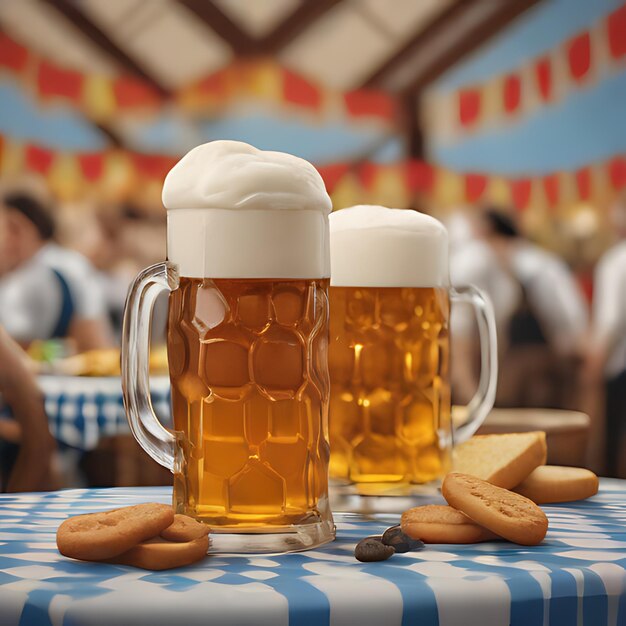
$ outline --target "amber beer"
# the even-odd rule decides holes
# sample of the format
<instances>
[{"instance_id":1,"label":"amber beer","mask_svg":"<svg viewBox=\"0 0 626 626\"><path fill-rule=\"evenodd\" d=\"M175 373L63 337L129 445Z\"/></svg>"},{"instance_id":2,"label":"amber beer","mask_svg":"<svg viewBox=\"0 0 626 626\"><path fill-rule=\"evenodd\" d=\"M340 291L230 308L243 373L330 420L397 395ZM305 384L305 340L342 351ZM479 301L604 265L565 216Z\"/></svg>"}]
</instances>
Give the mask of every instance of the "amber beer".
<instances>
[{"instance_id":1,"label":"amber beer","mask_svg":"<svg viewBox=\"0 0 626 626\"><path fill-rule=\"evenodd\" d=\"M330 287L330 335L329 366L331 378L330 422L331 456L330 472L332 477L357 482L397 482L424 483L432 481L448 470L449 459L439 444L438 433L449 431L450 410L449 357L449 299L447 290L438 288Z\"/></svg>"},{"instance_id":2,"label":"amber beer","mask_svg":"<svg viewBox=\"0 0 626 626\"><path fill-rule=\"evenodd\" d=\"M286 525L321 521L317 502L325 495L328 454L328 441L321 430L327 406L324 399L326 368L322 355L327 354L328 328L326 310L326 291L329 280L250 280L181 278L178 288L171 293L169 302L168 349L175 430L183 433L188 451L185 464L175 475L175 498L177 509L213 524L228 526Z\"/></svg>"},{"instance_id":3,"label":"amber beer","mask_svg":"<svg viewBox=\"0 0 626 626\"><path fill-rule=\"evenodd\" d=\"M451 299L468 301L476 310L485 364L476 398L469 405L470 420L454 434L457 441L470 436L480 424L492 406L495 389L495 323L489 305L475 288L453 289L449 286L447 234L442 224L431 217L414 211L372 206L358 206L332 213L330 219L331 272L329 365L331 384L330 412L331 478L354 483L425 484L440 478L450 469L452 446L451 397L449 370L449 327Z\"/></svg>"}]
</instances>

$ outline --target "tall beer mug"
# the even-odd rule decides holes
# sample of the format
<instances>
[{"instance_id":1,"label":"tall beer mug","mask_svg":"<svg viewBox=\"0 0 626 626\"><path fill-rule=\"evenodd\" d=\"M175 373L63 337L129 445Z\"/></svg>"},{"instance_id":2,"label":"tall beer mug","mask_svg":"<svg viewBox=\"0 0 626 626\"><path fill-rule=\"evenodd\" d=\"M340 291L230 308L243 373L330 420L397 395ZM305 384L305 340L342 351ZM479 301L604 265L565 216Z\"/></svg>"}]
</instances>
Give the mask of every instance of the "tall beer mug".
<instances>
[{"instance_id":1,"label":"tall beer mug","mask_svg":"<svg viewBox=\"0 0 626 626\"><path fill-rule=\"evenodd\" d=\"M308 162L288 154L261 151L240 142L216 141L194 148L169 172L163 187L163 201L168 210L167 261L146 269L133 281L126 304L122 350L122 377L125 405L133 435L151 457L174 473L173 501L176 512L189 515L211 526L216 551L271 552L302 550L333 540L335 532L328 500L328 424L329 377L327 368L329 255L328 220L331 204L320 175ZM161 291L169 291L167 339L174 431L159 424L150 403L148 367L150 318L155 299Z\"/></svg>"},{"instance_id":2,"label":"tall beer mug","mask_svg":"<svg viewBox=\"0 0 626 626\"><path fill-rule=\"evenodd\" d=\"M462 441L474 433L493 406L497 374L497 357L495 323L490 302L474 287L451 289L449 282L447 233L443 225L432 217L412 211L372 206L356 206L330 215L331 246L330 331L329 363L331 378L330 424L331 455L330 476L341 481L403 485L424 484L439 479L450 469L453 440ZM454 432L451 419L449 367L449 325L451 300L471 303L477 316L482 356L482 364L478 391L468 406L468 420Z\"/></svg>"}]
</instances>

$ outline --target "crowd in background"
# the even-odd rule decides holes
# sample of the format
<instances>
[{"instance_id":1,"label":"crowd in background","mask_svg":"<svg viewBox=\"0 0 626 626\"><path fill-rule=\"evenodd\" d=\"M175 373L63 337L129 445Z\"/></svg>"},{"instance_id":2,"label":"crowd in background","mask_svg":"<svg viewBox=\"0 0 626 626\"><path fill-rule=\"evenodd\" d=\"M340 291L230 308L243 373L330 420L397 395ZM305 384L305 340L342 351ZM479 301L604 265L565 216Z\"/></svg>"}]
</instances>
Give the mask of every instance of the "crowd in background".
<instances>
[{"instance_id":1,"label":"crowd in background","mask_svg":"<svg viewBox=\"0 0 626 626\"><path fill-rule=\"evenodd\" d=\"M561 257L525 238L508 207L479 207L444 217L451 235L451 280L454 285L473 284L487 292L493 304L497 323L500 367L497 406L579 409L595 416L596 424L605 425L604 446L597 440L591 465L605 475L618 475L626 470L618 465L623 423L626 417L626 196L612 205L610 218L615 240L595 265L592 282L583 271L576 274ZM0 211L0 395L11 407L15 420L0 420L0 481L4 489L45 488L51 477L40 469L48 463L54 444L48 432L43 405L26 352L39 342L59 341L65 354L118 346L125 295L131 279L142 268L163 258L165 227L164 212L149 212L128 204L95 212L89 220L70 220L60 231L52 205L30 192L14 191L3 196ZM461 310L453 315L453 385L456 402L467 402L476 387L476 336L471 318Z\"/></svg>"},{"instance_id":2,"label":"crowd in background","mask_svg":"<svg viewBox=\"0 0 626 626\"><path fill-rule=\"evenodd\" d=\"M493 304L497 324L499 353L499 376L496 407L537 407L583 410L592 417L589 464L605 475L623 474L626 468L619 466L623 424L626 419L626 196L621 196L611 207L609 219L615 238L613 244L597 261L590 286L584 273L577 276L562 258L525 238L518 228L511 214L499 208L487 207L474 213L468 221L467 236L458 237L451 251L451 278L454 284L475 284L488 294ZM456 357L453 362L454 389L466 401L475 387L474 362L476 349L471 338L476 335L464 315L454 317L452 329L456 334Z\"/></svg>"}]
</instances>

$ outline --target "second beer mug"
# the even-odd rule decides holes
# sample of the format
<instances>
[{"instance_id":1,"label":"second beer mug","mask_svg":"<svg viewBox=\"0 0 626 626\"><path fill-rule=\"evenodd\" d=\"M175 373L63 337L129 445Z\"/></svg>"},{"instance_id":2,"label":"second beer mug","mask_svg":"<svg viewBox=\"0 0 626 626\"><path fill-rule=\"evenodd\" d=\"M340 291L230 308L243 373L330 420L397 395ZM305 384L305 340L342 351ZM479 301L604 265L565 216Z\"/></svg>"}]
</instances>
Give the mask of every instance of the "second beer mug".
<instances>
[{"instance_id":1,"label":"second beer mug","mask_svg":"<svg viewBox=\"0 0 626 626\"><path fill-rule=\"evenodd\" d=\"M371 206L357 206L331 214L331 314L329 361L331 380L330 428L331 450L331 478L357 483L422 484L441 478L450 468L453 438L459 441L471 436L480 425L493 405L497 374L495 322L490 304L476 288L453 289L449 286L447 234L443 225L433 218L413 211ZM479 389L468 407L468 421L454 432L451 420L449 365L450 300L467 302L474 306L480 332L482 363Z\"/></svg>"},{"instance_id":2,"label":"second beer mug","mask_svg":"<svg viewBox=\"0 0 626 626\"><path fill-rule=\"evenodd\" d=\"M145 270L132 285L125 312L122 363L125 402L132 431L147 453L174 473L174 509L210 524L217 550L279 552L306 549L333 539L334 527L328 501L328 307L327 294L329 270L328 219L331 204L320 176L309 163L287 154L260 151L239 142L213 142L194 149L168 173L162 195L168 210L168 261ZM159 292L170 291L167 336L175 432L162 428L151 409L148 385L148 346L151 309Z\"/></svg>"}]
</instances>

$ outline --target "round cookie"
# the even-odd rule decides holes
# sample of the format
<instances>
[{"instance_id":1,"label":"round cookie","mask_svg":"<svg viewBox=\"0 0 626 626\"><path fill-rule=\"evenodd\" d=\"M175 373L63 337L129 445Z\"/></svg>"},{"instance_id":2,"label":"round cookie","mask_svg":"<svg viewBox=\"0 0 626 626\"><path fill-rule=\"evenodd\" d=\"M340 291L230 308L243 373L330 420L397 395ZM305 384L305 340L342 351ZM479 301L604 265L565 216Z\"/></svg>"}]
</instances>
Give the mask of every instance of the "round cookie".
<instances>
[{"instance_id":1,"label":"round cookie","mask_svg":"<svg viewBox=\"0 0 626 626\"><path fill-rule=\"evenodd\" d=\"M179 542L188 542L205 536L209 534L209 527L188 516L180 514L175 514L173 523L160 533L160 537L168 541Z\"/></svg>"},{"instance_id":2,"label":"round cookie","mask_svg":"<svg viewBox=\"0 0 626 626\"><path fill-rule=\"evenodd\" d=\"M580 500L593 496L598 492L599 481L596 475L587 469L572 467L550 466L538 466L525 480L513 490L528 498L537 504L566 502Z\"/></svg>"},{"instance_id":3,"label":"round cookie","mask_svg":"<svg viewBox=\"0 0 626 626\"><path fill-rule=\"evenodd\" d=\"M404 512L401 517L401 527L403 532L414 539L419 539L428 544L468 544L499 539L497 535L475 523L463 513L449 506L443 505L425 505L412 508Z\"/></svg>"},{"instance_id":4,"label":"round cookie","mask_svg":"<svg viewBox=\"0 0 626 626\"><path fill-rule=\"evenodd\" d=\"M535 545L540 543L547 533L548 521L544 513L535 503L521 495L493 485L473 476L457 473L450 473L445 478L442 485L443 496L451 506L463 512L475 522L508 540L523 545Z\"/></svg>"},{"instance_id":5,"label":"round cookie","mask_svg":"<svg viewBox=\"0 0 626 626\"><path fill-rule=\"evenodd\" d=\"M65 556L81 560L96 561L114 557L140 543L156 536L174 522L174 514L171 506L155 503L146 503L103 512L74 516L64 521L57 530L56 539L59 552Z\"/></svg>"},{"instance_id":6,"label":"round cookie","mask_svg":"<svg viewBox=\"0 0 626 626\"><path fill-rule=\"evenodd\" d=\"M209 539L208 534L188 542L171 542L158 538L139 544L122 554L106 561L110 563L128 565L144 569L157 571L176 568L192 564L200 560L206 556L209 546Z\"/></svg>"}]
</instances>

